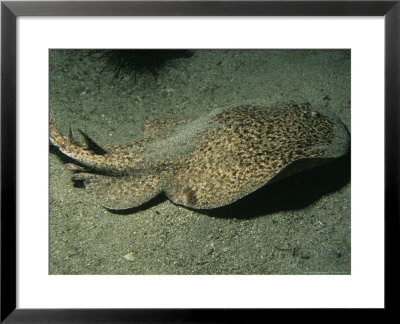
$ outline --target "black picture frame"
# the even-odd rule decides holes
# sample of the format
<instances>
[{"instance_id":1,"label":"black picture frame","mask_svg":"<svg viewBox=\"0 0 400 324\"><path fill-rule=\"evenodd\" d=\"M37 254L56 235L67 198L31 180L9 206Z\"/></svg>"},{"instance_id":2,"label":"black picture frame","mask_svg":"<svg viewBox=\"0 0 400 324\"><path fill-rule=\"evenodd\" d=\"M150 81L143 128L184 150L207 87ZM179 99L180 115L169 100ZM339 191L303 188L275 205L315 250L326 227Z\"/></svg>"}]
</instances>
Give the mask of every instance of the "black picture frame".
<instances>
[{"instance_id":1,"label":"black picture frame","mask_svg":"<svg viewBox=\"0 0 400 324\"><path fill-rule=\"evenodd\" d=\"M398 255L397 247L399 234L399 163L400 147L399 142L400 62L400 0L394 1L150 1L133 1L123 2L101 1L85 2L5 1L1 3L1 318L1 322L10 323L85 323L90 322L113 323L142 322L225 322L236 318L238 310L227 310L219 309L207 312L203 310L119 309L16 309L17 292L16 286L16 130L16 17L21 16L384 16L385 20L385 309L389 310L395 307L394 302L390 296L394 296L398 281L395 271L396 267L389 266L393 256ZM248 316L260 316L261 310L240 310Z\"/></svg>"}]
</instances>

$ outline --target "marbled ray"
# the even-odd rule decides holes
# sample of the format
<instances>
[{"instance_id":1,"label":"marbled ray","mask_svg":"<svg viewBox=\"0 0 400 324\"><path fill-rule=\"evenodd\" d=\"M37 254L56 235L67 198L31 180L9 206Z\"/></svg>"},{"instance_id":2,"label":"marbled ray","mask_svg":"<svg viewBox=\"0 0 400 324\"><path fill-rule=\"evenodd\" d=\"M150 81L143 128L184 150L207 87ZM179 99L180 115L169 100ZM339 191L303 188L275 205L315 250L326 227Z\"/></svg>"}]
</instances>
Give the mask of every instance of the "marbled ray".
<instances>
[{"instance_id":1,"label":"marbled ray","mask_svg":"<svg viewBox=\"0 0 400 324\"><path fill-rule=\"evenodd\" d=\"M314 110L308 104L276 103L259 101L220 106L201 116L179 120L168 120L154 117L146 122L143 139L120 146L100 147L85 134L86 144L81 146L71 139L63 136L57 129L52 112L50 118L50 141L63 153L76 161L83 168L76 168L73 179L83 181L87 190L100 205L115 210L127 209L141 205L162 192L172 201L177 204L198 209L208 209L227 205L249 194L262 186L279 178L320 164L344 155L348 151L350 138L348 131L341 121L331 113L320 109Z\"/></svg>"}]
</instances>

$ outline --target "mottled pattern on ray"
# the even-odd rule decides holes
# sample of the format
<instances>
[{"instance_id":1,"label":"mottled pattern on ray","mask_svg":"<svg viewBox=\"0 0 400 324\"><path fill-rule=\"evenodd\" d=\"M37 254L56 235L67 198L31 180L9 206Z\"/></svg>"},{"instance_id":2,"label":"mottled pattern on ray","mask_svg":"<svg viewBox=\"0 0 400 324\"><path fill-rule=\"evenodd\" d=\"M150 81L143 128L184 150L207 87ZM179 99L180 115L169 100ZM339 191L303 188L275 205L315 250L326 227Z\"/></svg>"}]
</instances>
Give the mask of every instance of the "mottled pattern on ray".
<instances>
[{"instance_id":1,"label":"mottled pattern on ray","mask_svg":"<svg viewBox=\"0 0 400 324\"><path fill-rule=\"evenodd\" d=\"M110 209L125 209L141 205L163 191L173 203L195 208L204 209L220 207L231 203L254 191L285 173L289 174L344 155L348 151L349 141L349 134L340 120L331 113L321 110L315 111L308 105L262 102L253 102L236 105L230 105L218 107L199 117L182 120L170 120L154 118L146 122L143 139L124 145L112 147L105 147L106 154L98 154L65 138L56 128L54 118L51 118L50 131L50 140L60 151L74 159L86 168L85 172L73 174L73 179L84 181L87 191L93 195L95 201ZM295 162L296 168L289 169Z\"/></svg>"},{"instance_id":2,"label":"mottled pattern on ray","mask_svg":"<svg viewBox=\"0 0 400 324\"><path fill-rule=\"evenodd\" d=\"M162 190L158 175L140 174L132 174L122 177L118 177L82 172L84 173L77 173L72 176L73 180L77 181L84 180L87 192L91 194L96 202L109 209L116 210L128 209L139 206L148 201L163 191Z\"/></svg>"}]
</instances>

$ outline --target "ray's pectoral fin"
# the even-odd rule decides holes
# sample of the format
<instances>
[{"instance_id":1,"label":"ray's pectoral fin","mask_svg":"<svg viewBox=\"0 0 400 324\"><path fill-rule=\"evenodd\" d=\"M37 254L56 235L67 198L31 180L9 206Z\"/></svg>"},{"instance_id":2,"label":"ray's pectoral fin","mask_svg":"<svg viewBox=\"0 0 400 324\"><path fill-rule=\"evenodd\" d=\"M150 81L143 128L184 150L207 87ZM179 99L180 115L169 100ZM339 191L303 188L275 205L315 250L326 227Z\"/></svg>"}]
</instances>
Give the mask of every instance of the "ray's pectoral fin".
<instances>
[{"instance_id":1,"label":"ray's pectoral fin","mask_svg":"<svg viewBox=\"0 0 400 324\"><path fill-rule=\"evenodd\" d=\"M162 191L159 183L159 179L150 175L143 175L139 176L135 175L131 175L122 177L115 177L89 173L75 173L71 178L75 181L83 181L83 182L88 193L92 195L96 203L97 203L108 209L115 210L122 210L136 207L150 200Z\"/></svg>"},{"instance_id":2,"label":"ray's pectoral fin","mask_svg":"<svg viewBox=\"0 0 400 324\"><path fill-rule=\"evenodd\" d=\"M198 194L197 190L188 186L187 187L175 186L177 187L173 187L167 188L167 189L165 193L166 195L170 200L176 204L191 208L198 209L204 208L204 207L198 200Z\"/></svg>"}]
</instances>

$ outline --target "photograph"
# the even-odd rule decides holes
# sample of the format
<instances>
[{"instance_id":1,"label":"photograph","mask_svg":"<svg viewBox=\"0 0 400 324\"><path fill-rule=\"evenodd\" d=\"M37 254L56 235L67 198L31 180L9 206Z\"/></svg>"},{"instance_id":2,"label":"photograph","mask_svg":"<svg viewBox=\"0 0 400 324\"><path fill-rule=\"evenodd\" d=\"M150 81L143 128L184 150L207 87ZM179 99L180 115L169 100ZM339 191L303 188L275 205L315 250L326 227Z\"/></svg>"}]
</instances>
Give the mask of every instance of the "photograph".
<instances>
[{"instance_id":1,"label":"photograph","mask_svg":"<svg viewBox=\"0 0 400 324\"><path fill-rule=\"evenodd\" d=\"M49 275L351 275L351 49L192 49L149 49L145 48L85 49L52 48L48 50L49 80Z\"/></svg>"},{"instance_id":2,"label":"photograph","mask_svg":"<svg viewBox=\"0 0 400 324\"><path fill-rule=\"evenodd\" d=\"M1 156L2 160L1 263L1 323L41 322L100 323L164 322L235 322L240 312L250 321L271 310L313 309L397 309L391 297L397 278L392 262L399 235L399 109L400 1L186 1L7 1L1 4Z\"/></svg>"}]
</instances>

